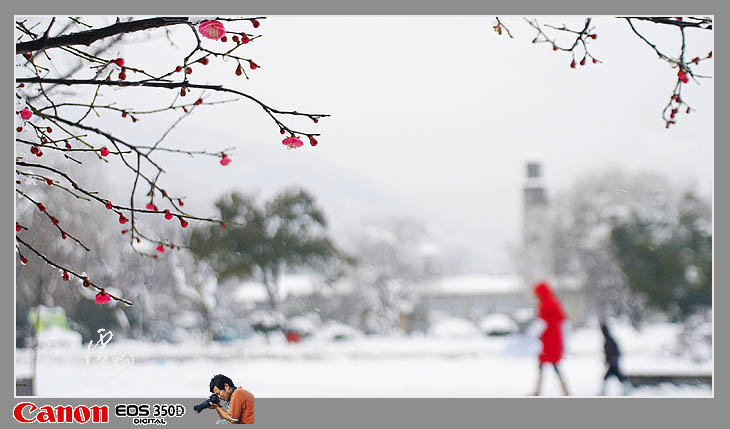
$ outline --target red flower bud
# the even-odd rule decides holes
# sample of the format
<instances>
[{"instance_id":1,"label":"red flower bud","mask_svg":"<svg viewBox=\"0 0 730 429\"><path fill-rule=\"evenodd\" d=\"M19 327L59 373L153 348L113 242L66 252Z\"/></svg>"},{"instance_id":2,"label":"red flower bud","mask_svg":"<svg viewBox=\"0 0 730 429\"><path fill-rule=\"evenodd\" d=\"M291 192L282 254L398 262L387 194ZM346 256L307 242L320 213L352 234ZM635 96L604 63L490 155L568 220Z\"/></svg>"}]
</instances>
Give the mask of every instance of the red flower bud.
<instances>
[{"instance_id":1,"label":"red flower bud","mask_svg":"<svg viewBox=\"0 0 730 429\"><path fill-rule=\"evenodd\" d=\"M206 57L204 57L202 58L197 61L203 65L207 65L209 63L209 59Z\"/></svg>"},{"instance_id":2,"label":"red flower bud","mask_svg":"<svg viewBox=\"0 0 730 429\"><path fill-rule=\"evenodd\" d=\"M47 128L46 132L48 133L52 133L52 129L51 127L47 127Z\"/></svg>"},{"instance_id":3,"label":"red flower bud","mask_svg":"<svg viewBox=\"0 0 730 429\"><path fill-rule=\"evenodd\" d=\"M227 38L228 37L225 36L221 37L220 41L225 43L226 41L227 43Z\"/></svg>"},{"instance_id":4,"label":"red flower bud","mask_svg":"<svg viewBox=\"0 0 730 429\"><path fill-rule=\"evenodd\" d=\"M16 229L15 227L16 232L18 232L22 230L22 226L17 222L16 223Z\"/></svg>"},{"instance_id":5,"label":"red flower bud","mask_svg":"<svg viewBox=\"0 0 730 429\"><path fill-rule=\"evenodd\" d=\"M185 96L186 94L186 90L185 88L181 88L180 93L181 96Z\"/></svg>"},{"instance_id":6,"label":"red flower bud","mask_svg":"<svg viewBox=\"0 0 730 429\"><path fill-rule=\"evenodd\" d=\"M597 37L597 35L596 34L592 34L588 36L595 40Z\"/></svg>"},{"instance_id":7,"label":"red flower bud","mask_svg":"<svg viewBox=\"0 0 730 429\"><path fill-rule=\"evenodd\" d=\"M592 60L592 61L594 64L598 62L597 61L594 57Z\"/></svg>"},{"instance_id":8,"label":"red flower bud","mask_svg":"<svg viewBox=\"0 0 730 429\"><path fill-rule=\"evenodd\" d=\"M258 20L254 18L255 19L251 19L251 23L252 23L254 28L258 28L260 24Z\"/></svg>"},{"instance_id":9,"label":"red flower bud","mask_svg":"<svg viewBox=\"0 0 730 429\"><path fill-rule=\"evenodd\" d=\"M166 220L168 220L172 219L173 215L170 213L169 209L166 209L165 212L165 216L164 216Z\"/></svg>"},{"instance_id":10,"label":"red flower bud","mask_svg":"<svg viewBox=\"0 0 730 429\"><path fill-rule=\"evenodd\" d=\"M147 203L145 207L148 210L156 210L156 208L152 202L148 203Z\"/></svg>"},{"instance_id":11,"label":"red flower bud","mask_svg":"<svg viewBox=\"0 0 730 429\"><path fill-rule=\"evenodd\" d=\"M226 224L222 222L221 221L220 225L222 229L225 229L226 228Z\"/></svg>"},{"instance_id":12,"label":"red flower bud","mask_svg":"<svg viewBox=\"0 0 730 429\"><path fill-rule=\"evenodd\" d=\"M586 65L585 64L585 57L578 63L582 66Z\"/></svg>"},{"instance_id":13,"label":"red flower bud","mask_svg":"<svg viewBox=\"0 0 730 429\"><path fill-rule=\"evenodd\" d=\"M184 218L180 217L180 221L182 228L186 228L189 224Z\"/></svg>"},{"instance_id":14,"label":"red flower bud","mask_svg":"<svg viewBox=\"0 0 730 429\"><path fill-rule=\"evenodd\" d=\"M126 80L126 74L124 70L122 70L119 74L119 80Z\"/></svg>"},{"instance_id":15,"label":"red flower bud","mask_svg":"<svg viewBox=\"0 0 730 429\"><path fill-rule=\"evenodd\" d=\"M102 147L100 151L100 155L105 157L109 155L110 152L109 151L107 147Z\"/></svg>"},{"instance_id":16,"label":"red flower bud","mask_svg":"<svg viewBox=\"0 0 730 429\"><path fill-rule=\"evenodd\" d=\"M553 45L553 51L557 51L558 49L559 48L555 45Z\"/></svg>"},{"instance_id":17,"label":"red flower bud","mask_svg":"<svg viewBox=\"0 0 730 429\"><path fill-rule=\"evenodd\" d=\"M234 42L238 43L240 39L239 39L238 35L236 35L232 36L233 43Z\"/></svg>"},{"instance_id":18,"label":"red flower bud","mask_svg":"<svg viewBox=\"0 0 730 429\"><path fill-rule=\"evenodd\" d=\"M315 136L309 136L309 141L311 145L311 146L315 146L319 143L318 142L314 137Z\"/></svg>"},{"instance_id":19,"label":"red flower bud","mask_svg":"<svg viewBox=\"0 0 730 429\"><path fill-rule=\"evenodd\" d=\"M37 203L37 205L38 209L42 212L45 212L46 211L46 207L41 203Z\"/></svg>"},{"instance_id":20,"label":"red flower bud","mask_svg":"<svg viewBox=\"0 0 730 429\"><path fill-rule=\"evenodd\" d=\"M32 146L30 150L31 154L37 154L39 150L38 146Z\"/></svg>"},{"instance_id":21,"label":"red flower bud","mask_svg":"<svg viewBox=\"0 0 730 429\"><path fill-rule=\"evenodd\" d=\"M183 200L179 199L178 198L178 203L180 206L184 206L184 204Z\"/></svg>"},{"instance_id":22,"label":"red flower bud","mask_svg":"<svg viewBox=\"0 0 730 429\"><path fill-rule=\"evenodd\" d=\"M570 67L573 68L577 67L576 66L576 64L574 60L570 63Z\"/></svg>"},{"instance_id":23,"label":"red flower bud","mask_svg":"<svg viewBox=\"0 0 730 429\"><path fill-rule=\"evenodd\" d=\"M90 286L90 283L87 276L83 277L82 282L83 286L87 288Z\"/></svg>"},{"instance_id":24,"label":"red flower bud","mask_svg":"<svg viewBox=\"0 0 730 429\"><path fill-rule=\"evenodd\" d=\"M182 71L182 66L176 66L175 71L175 72L179 72Z\"/></svg>"},{"instance_id":25,"label":"red flower bud","mask_svg":"<svg viewBox=\"0 0 730 429\"><path fill-rule=\"evenodd\" d=\"M54 185L53 184L53 181L49 178L45 178L46 183L50 186Z\"/></svg>"},{"instance_id":26,"label":"red flower bud","mask_svg":"<svg viewBox=\"0 0 730 429\"><path fill-rule=\"evenodd\" d=\"M113 206L111 202L112 201L107 200L105 203L106 208L110 210L114 207Z\"/></svg>"},{"instance_id":27,"label":"red flower bud","mask_svg":"<svg viewBox=\"0 0 730 429\"><path fill-rule=\"evenodd\" d=\"M67 141L65 141L65 146L67 149L71 149L72 148L71 144Z\"/></svg>"},{"instance_id":28,"label":"red flower bud","mask_svg":"<svg viewBox=\"0 0 730 429\"><path fill-rule=\"evenodd\" d=\"M62 275L62 279L65 281L69 281L69 275L65 270Z\"/></svg>"},{"instance_id":29,"label":"red flower bud","mask_svg":"<svg viewBox=\"0 0 730 429\"><path fill-rule=\"evenodd\" d=\"M249 60L249 65L252 71L258 68L259 67L256 63L251 60Z\"/></svg>"},{"instance_id":30,"label":"red flower bud","mask_svg":"<svg viewBox=\"0 0 730 429\"><path fill-rule=\"evenodd\" d=\"M61 237L64 241L67 237L66 233L62 233L61 236Z\"/></svg>"},{"instance_id":31,"label":"red flower bud","mask_svg":"<svg viewBox=\"0 0 730 429\"><path fill-rule=\"evenodd\" d=\"M128 221L126 217L122 214L120 214L119 218L119 222L120 224L124 224Z\"/></svg>"},{"instance_id":32,"label":"red flower bud","mask_svg":"<svg viewBox=\"0 0 730 429\"><path fill-rule=\"evenodd\" d=\"M192 69L191 67L187 67L185 73L188 74L192 74Z\"/></svg>"},{"instance_id":33,"label":"red flower bud","mask_svg":"<svg viewBox=\"0 0 730 429\"><path fill-rule=\"evenodd\" d=\"M158 244L158 246L156 248L157 251L162 253L163 252L165 251L164 246L162 244Z\"/></svg>"},{"instance_id":34,"label":"red flower bud","mask_svg":"<svg viewBox=\"0 0 730 429\"><path fill-rule=\"evenodd\" d=\"M117 66L122 67L124 66L125 62L123 58L118 58L112 61L112 62L116 64Z\"/></svg>"},{"instance_id":35,"label":"red flower bud","mask_svg":"<svg viewBox=\"0 0 730 429\"><path fill-rule=\"evenodd\" d=\"M21 133L23 129L22 126L20 126L16 128L16 130L19 134L20 131Z\"/></svg>"},{"instance_id":36,"label":"red flower bud","mask_svg":"<svg viewBox=\"0 0 730 429\"><path fill-rule=\"evenodd\" d=\"M28 263L28 259L24 256L20 256L22 257L20 259L22 264L25 265Z\"/></svg>"},{"instance_id":37,"label":"red flower bud","mask_svg":"<svg viewBox=\"0 0 730 429\"><path fill-rule=\"evenodd\" d=\"M103 304L107 303L112 299L109 295L105 293L104 289L102 289L95 297L95 303L102 305Z\"/></svg>"},{"instance_id":38,"label":"red flower bud","mask_svg":"<svg viewBox=\"0 0 730 429\"><path fill-rule=\"evenodd\" d=\"M235 71L235 73L238 77L239 76L243 73L243 70L239 63Z\"/></svg>"}]
</instances>

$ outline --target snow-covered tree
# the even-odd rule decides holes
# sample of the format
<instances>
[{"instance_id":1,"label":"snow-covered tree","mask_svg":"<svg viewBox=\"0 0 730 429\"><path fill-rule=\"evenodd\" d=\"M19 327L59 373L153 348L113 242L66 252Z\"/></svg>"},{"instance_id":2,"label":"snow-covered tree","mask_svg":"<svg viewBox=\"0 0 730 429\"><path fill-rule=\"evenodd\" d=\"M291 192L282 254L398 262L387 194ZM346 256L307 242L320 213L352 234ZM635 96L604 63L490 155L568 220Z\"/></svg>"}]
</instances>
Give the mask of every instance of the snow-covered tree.
<instances>
[{"instance_id":1,"label":"snow-covered tree","mask_svg":"<svg viewBox=\"0 0 730 429\"><path fill-rule=\"evenodd\" d=\"M430 238L426 229L421 223L412 219L401 218L369 222L364 225L352 239L347 252L355 258L356 264L345 276L353 285L353 290L349 297L344 298L343 304L350 303L352 317L349 322L370 333L386 333L398 328L402 316L413 314L419 303L419 288L432 277L440 272L440 249Z\"/></svg>"},{"instance_id":2,"label":"snow-covered tree","mask_svg":"<svg viewBox=\"0 0 730 429\"><path fill-rule=\"evenodd\" d=\"M557 194L553 204L555 264L557 273L569 273L579 277L585 286L592 306L599 315L626 314L637 324L640 319L646 299L633 293L616 255L611 236L612 226L638 216L657 225L670 225L677 217L677 196L673 185L663 177L652 173L629 174L616 168L580 177L570 189Z\"/></svg>"}]
</instances>

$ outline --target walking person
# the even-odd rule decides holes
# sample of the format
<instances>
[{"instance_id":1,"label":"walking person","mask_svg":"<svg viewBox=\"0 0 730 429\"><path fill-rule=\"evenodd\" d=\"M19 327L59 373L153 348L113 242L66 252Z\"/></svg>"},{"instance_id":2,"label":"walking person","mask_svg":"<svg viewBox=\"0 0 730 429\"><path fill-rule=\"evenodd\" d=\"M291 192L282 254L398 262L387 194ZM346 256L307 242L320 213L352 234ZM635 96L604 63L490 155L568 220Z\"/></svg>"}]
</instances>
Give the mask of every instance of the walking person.
<instances>
[{"instance_id":1,"label":"walking person","mask_svg":"<svg viewBox=\"0 0 730 429\"><path fill-rule=\"evenodd\" d=\"M605 395L608 377L615 376L623 385L624 395L628 394L629 384L619 367L619 360L621 353L617 343L611 334L606 323L602 321L600 324L600 328L604 338L604 350L605 362L608 367L603 379L600 393L598 394L601 396Z\"/></svg>"},{"instance_id":2,"label":"walking person","mask_svg":"<svg viewBox=\"0 0 730 429\"><path fill-rule=\"evenodd\" d=\"M542 384L543 368L546 364L551 364L557 375L564 395L569 395L565 381L560 371L559 366L563 353L563 325L567 317L560 302L549 285L545 282L538 282L534 288L534 292L538 299L538 304L537 321L543 328L540 336L540 340L542 344L542 350L538 358L539 366L536 386L533 396L539 396Z\"/></svg>"}]
</instances>

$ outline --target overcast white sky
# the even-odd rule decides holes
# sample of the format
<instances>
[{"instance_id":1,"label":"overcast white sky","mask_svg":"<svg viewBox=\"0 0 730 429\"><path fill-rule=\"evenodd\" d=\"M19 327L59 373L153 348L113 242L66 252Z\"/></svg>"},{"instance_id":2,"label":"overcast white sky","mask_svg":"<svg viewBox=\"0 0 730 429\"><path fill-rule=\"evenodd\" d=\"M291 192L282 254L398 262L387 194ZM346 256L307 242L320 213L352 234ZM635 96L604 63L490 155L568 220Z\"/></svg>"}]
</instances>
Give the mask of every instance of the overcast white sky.
<instances>
[{"instance_id":1,"label":"overcast white sky","mask_svg":"<svg viewBox=\"0 0 730 429\"><path fill-rule=\"evenodd\" d=\"M534 32L519 16L501 17L516 37L498 36L492 29L494 16L269 16L257 31L246 25L245 30L264 35L240 53L254 59L262 68L249 72L250 80L234 76L235 63L214 60L207 66L195 65L192 82L221 84L246 91L273 107L333 115L316 125L305 119L298 128L322 133L319 146L287 151L276 126L260 109L246 102L200 108L170 135L167 145L216 150L236 145L232 164L222 168L215 159L159 155L169 170L162 183L170 192L187 196L187 207L212 215L212 201L228 190L257 191L266 197L290 184L301 185L314 194L325 209L335 232L356 229L363 219L391 216L411 217L424 223L446 250L461 250L465 269L472 271L513 271L509 248L519 244L525 160L534 153L543 161L550 194L566 189L581 175L615 165L627 171L651 170L672 177L680 187L692 183L702 194L710 195L713 177L714 80L688 84L682 95L697 111L680 115L677 125L666 131L660 115L676 81L676 74L618 18L593 18L598 37L591 45L591 52L604 63L570 69L571 54L553 51L547 44L531 45ZM173 67L184 55L163 38L157 42L141 41L120 51L129 65L157 71ZM166 125L145 118L133 126L119 119L126 136L134 135L140 144L155 142ZM650 24L638 26L670 54L675 54L681 43L675 31L659 31ZM688 30L688 56L704 55L714 47L712 32ZM132 92L127 105L171 101L170 92L160 91L158 99ZM541 22L581 26L584 17L543 17ZM188 31L178 31L172 37L182 47L191 41ZM708 61L697 70L714 77L714 61ZM120 175L119 183L132 182L133 177ZM230 98L214 94L210 100Z\"/></svg>"}]
</instances>

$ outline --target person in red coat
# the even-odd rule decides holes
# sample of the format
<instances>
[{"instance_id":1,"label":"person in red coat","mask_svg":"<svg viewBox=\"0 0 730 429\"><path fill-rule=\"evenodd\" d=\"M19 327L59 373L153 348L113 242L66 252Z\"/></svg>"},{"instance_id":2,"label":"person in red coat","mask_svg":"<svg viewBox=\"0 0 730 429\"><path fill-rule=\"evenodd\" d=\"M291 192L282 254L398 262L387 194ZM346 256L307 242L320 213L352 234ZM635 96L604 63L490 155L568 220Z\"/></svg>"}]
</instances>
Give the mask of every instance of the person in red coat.
<instances>
[{"instance_id":1,"label":"person in red coat","mask_svg":"<svg viewBox=\"0 0 730 429\"><path fill-rule=\"evenodd\" d=\"M545 282L538 282L534 288L534 292L538 299L538 308L537 317L544 329L539 337L542 344L542 351L538 358L539 364L537 383L533 396L539 395L542 382L542 374L544 365L548 363L552 365L559 379L564 395L568 396L568 390L564 379L561 374L558 366L563 354L563 323L567 317L560 302L549 285Z\"/></svg>"}]
</instances>

